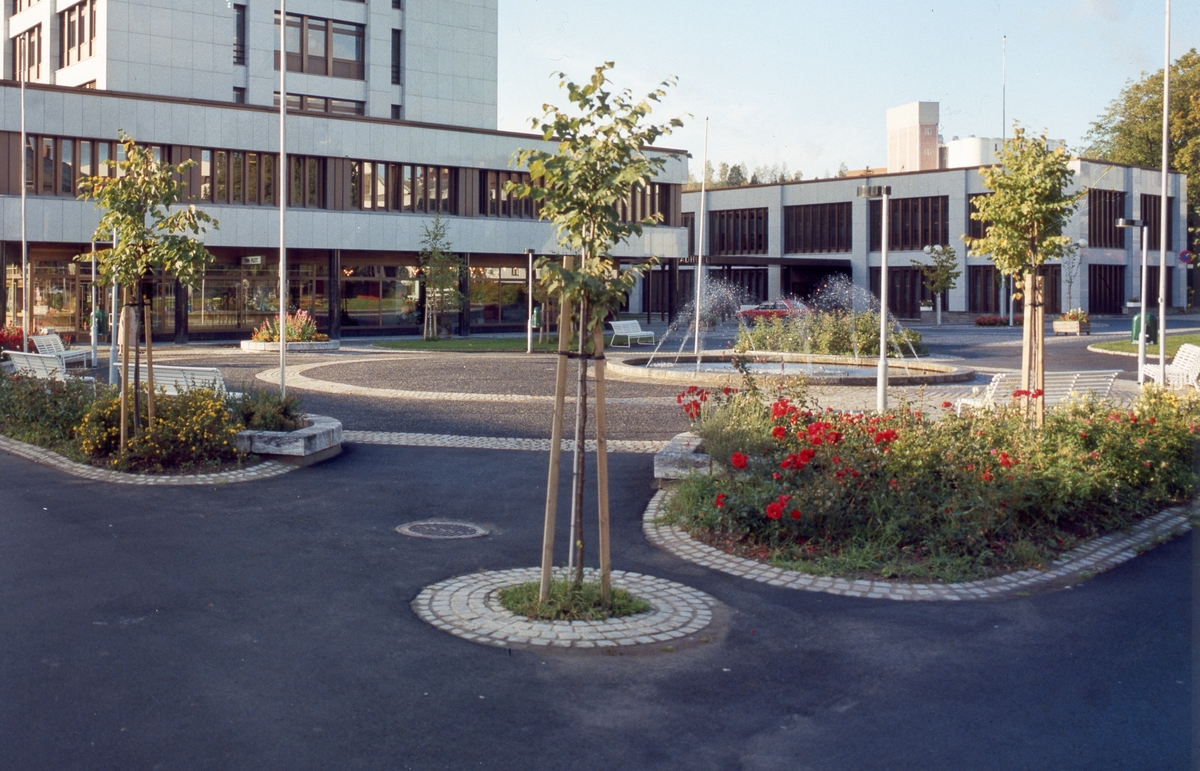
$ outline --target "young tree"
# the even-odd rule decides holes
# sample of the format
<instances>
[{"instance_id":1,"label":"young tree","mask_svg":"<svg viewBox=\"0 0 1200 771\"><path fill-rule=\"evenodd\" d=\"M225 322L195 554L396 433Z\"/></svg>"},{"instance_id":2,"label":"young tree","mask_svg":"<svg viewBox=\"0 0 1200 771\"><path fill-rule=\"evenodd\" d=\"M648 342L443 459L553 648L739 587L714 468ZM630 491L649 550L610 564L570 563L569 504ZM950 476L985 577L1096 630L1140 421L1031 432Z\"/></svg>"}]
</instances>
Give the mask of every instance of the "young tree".
<instances>
[{"instance_id":1,"label":"young tree","mask_svg":"<svg viewBox=\"0 0 1200 771\"><path fill-rule=\"evenodd\" d=\"M637 103L627 89L616 93L608 88L607 73L613 62L596 67L589 82L582 85L568 81L564 73L557 74L576 115L546 104L544 117L531 121L547 142L557 141L556 153L536 149L520 150L515 162L529 169L531 185L507 183L508 192L540 202L540 217L555 223L559 244L567 252L561 263L543 256L538 262L545 288L561 297L555 401L542 559L541 602L548 599L552 564L568 346L574 333L580 360L575 446L581 450L586 419L586 355L596 360L597 459L601 592L605 607L611 603L604 377L604 321L623 301L641 271L636 267L618 272L610 253L614 246L662 219L658 213L639 221L623 221L618 209L636 190L650 184L665 165L665 156L647 154L652 143L683 124L678 118L661 125L644 125L653 103L659 102L675 79L670 79ZM576 531L576 584L582 582L583 558L582 528L583 454L578 452L575 472Z\"/></svg>"},{"instance_id":2,"label":"young tree","mask_svg":"<svg viewBox=\"0 0 1200 771\"><path fill-rule=\"evenodd\" d=\"M1142 74L1141 80L1128 82L1120 94L1093 124L1086 138L1088 145L1083 152L1088 156L1120 163L1156 168L1161 165L1163 71ZM1192 180L1200 179L1200 54L1193 48L1179 57L1171 66L1171 97L1169 129L1168 164L1171 169L1187 174L1189 179L1187 200L1188 224L1193 235L1200 231L1200 184L1191 184Z\"/></svg>"},{"instance_id":3,"label":"young tree","mask_svg":"<svg viewBox=\"0 0 1200 771\"><path fill-rule=\"evenodd\" d=\"M92 240L107 243L116 233L116 242L112 247L95 252L101 286L111 286L114 282L127 290L149 273L157 272L170 275L188 287L197 286L213 256L195 236L203 234L208 226L217 229L220 223L193 205L180 206L186 186L181 177L196 164L190 160L177 165L156 161L151 148L141 146L120 130L119 138L126 159L117 163L118 176L83 177L78 183L79 199L96 201L96 208L105 209ZM147 371L149 418L152 423L154 400L150 326L147 322L145 330L147 350ZM122 372L122 447L126 440L128 372ZM127 306L122 313L122 331L132 324L128 319L131 309ZM92 260L91 252L76 256L77 260Z\"/></svg>"},{"instance_id":4,"label":"young tree","mask_svg":"<svg viewBox=\"0 0 1200 771\"><path fill-rule=\"evenodd\" d=\"M977 197L971 218L988 223L984 238L966 238L971 255L990 257L1002 274L1022 277L1024 308L1022 379L1023 402L1027 415L1032 402L1039 425L1044 418L1044 405L1039 393L1044 389L1044 360L1042 282L1036 275L1037 269L1049 260L1062 259L1073 253L1078 245L1062 232L1086 191L1072 194L1065 191L1074 173L1068 168L1069 156L1062 148L1049 149L1045 135L1030 137L1020 125L1014 127L1014 137L1003 144L999 166L980 168L983 183L995 194Z\"/></svg>"},{"instance_id":5,"label":"young tree","mask_svg":"<svg viewBox=\"0 0 1200 771\"><path fill-rule=\"evenodd\" d=\"M458 289L461 270L461 262L457 255L450 251L452 247L447 236L447 226L437 214L432 225L425 225L419 255L420 263L424 272L426 298L425 303L424 340L436 340L440 338L441 313L460 307L461 295Z\"/></svg>"},{"instance_id":6,"label":"young tree","mask_svg":"<svg viewBox=\"0 0 1200 771\"><path fill-rule=\"evenodd\" d=\"M963 274L957 268L956 252L952 246L934 245L924 247L924 252L932 257L932 263L928 265L913 263L922 273L925 285L929 292L934 296L936 305L936 318L938 327L942 324L942 298L944 293L954 288L957 280Z\"/></svg>"}]
</instances>

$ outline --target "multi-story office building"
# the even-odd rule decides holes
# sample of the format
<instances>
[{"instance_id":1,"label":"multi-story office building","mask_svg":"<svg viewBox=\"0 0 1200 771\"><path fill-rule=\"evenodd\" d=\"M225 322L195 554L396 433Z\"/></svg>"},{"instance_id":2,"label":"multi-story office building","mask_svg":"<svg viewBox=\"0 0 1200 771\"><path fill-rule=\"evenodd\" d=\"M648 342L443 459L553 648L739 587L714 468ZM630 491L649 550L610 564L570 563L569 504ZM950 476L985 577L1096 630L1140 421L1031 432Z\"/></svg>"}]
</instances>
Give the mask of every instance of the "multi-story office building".
<instances>
[{"instance_id":1,"label":"multi-story office building","mask_svg":"<svg viewBox=\"0 0 1200 771\"><path fill-rule=\"evenodd\" d=\"M518 148L551 147L537 136L496 131L497 0L294 0L286 8L288 190L279 191L279 19L277 2L208 0L12 0L6 20L5 79L0 88L0 267L5 275L0 321L20 324L27 309L36 325L81 333L90 322L90 264L71 259L87 250L101 212L73 196L80 176L116 174L121 129L171 162L196 161L187 181L191 200L221 222L204 240L217 259L198 288L182 287L169 276L154 277L154 329L164 337L242 336L278 310L278 199L287 195L288 307L307 309L332 334L417 332L422 302L417 256L426 227L437 214L448 223L449 239L466 264L460 332L525 328L526 252L558 253L553 226L537 220L533 205L504 194L503 183L522 174L511 163ZM686 154L668 151L664 174L627 207L633 216L661 212L664 222L617 250L620 258L683 257L686 237L681 225L680 188L687 175ZM22 308L20 90L21 71L26 77L26 216L32 279L30 309Z\"/></svg>"},{"instance_id":2,"label":"multi-story office building","mask_svg":"<svg viewBox=\"0 0 1200 771\"><path fill-rule=\"evenodd\" d=\"M930 301L914 263L929 262L922 249L935 244L954 246L963 275L942 306L955 313L1006 314L1008 294L993 263L985 257L968 257L964 236L982 237L982 224L969 218L974 197L987 194L977 167L939 169L935 163L929 170L881 173L876 175L718 189L707 192L707 235L703 252L709 275L721 275L744 286L751 297L806 296L838 272L878 294L881 256L882 201L856 198L857 187L866 184L891 186L889 222L889 306L895 315L911 318L919 315L919 305ZM1141 243L1139 233L1116 227L1117 218L1143 218L1148 224L1150 265L1159 265L1160 171L1074 158L1072 189L1087 191L1065 234L1087 243L1075 272L1066 274L1057 262L1046 266L1048 312L1057 312L1069 305L1097 313L1119 313L1140 296ZM937 136L935 103L916 103L906 111L889 111L889 170L937 157L936 146L925 140ZM1168 305L1177 308L1188 304L1194 271L1176 259L1186 245L1186 176L1172 173L1169 178L1168 273ZM692 281L687 269L677 278L660 269L647 284L646 297L662 308L658 289L674 282L685 289ZM691 190L683 195L683 219L689 230L689 255L695 255L699 194ZM1151 267L1147 289L1151 304L1158 304L1158 267ZM908 116L912 125L903 131L900 118Z\"/></svg>"}]
</instances>

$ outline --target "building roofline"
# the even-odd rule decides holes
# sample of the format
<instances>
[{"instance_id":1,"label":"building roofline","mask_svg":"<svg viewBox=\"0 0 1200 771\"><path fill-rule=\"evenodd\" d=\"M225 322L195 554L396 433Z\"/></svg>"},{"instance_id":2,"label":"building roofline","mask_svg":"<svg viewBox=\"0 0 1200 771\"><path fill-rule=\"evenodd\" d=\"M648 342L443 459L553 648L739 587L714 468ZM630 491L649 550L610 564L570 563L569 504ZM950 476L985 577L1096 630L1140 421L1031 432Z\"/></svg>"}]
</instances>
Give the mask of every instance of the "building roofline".
<instances>
[{"instance_id":1,"label":"building roofline","mask_svg":"<svg viewBox=\"0 0 1200 771\"><path fill-rule=\"evenodd\" d=\"M855 182L868 179L877 180L889 177L902 177L940 173L978 170L999 164L983 164L978 166L970 166L940 169L919 170L902 172L884 172L880 174L815 179L769 183L764 183L708 188L707 192L786 186L804 185L837 181ZM1075 156L1070 159L1100 165L1108 165L1156 172L1161 170L1157 167L1149 167L1126 164L1100 159ZM696 188L682 190L683 195L699 194L700 190ZM1182 172L1171 169L1170 174L1183 177L1187 176Z\"/></svg>"},{"instance_id":2,"label":"building roofline","mask_svg":"<svg viewBox=\"0 0 1200 771\"><path fill-rule=\"evenodd\" d=\"M67 93L86 96L105 96L125 99L249 111L278 115L278 107L270 106L177 97L102 89L92 89L26 82L27 90L38 90L56 93ZM370 117L319 113L291 112L288 117L332 119L395 126L532 140L542 142L547 141L539 134L453 125ZM687 150L650 146L651 151L664 154L690 156ZM0 87L20 89L20 81L0 80Z\"/></svg>"}]
</instances>

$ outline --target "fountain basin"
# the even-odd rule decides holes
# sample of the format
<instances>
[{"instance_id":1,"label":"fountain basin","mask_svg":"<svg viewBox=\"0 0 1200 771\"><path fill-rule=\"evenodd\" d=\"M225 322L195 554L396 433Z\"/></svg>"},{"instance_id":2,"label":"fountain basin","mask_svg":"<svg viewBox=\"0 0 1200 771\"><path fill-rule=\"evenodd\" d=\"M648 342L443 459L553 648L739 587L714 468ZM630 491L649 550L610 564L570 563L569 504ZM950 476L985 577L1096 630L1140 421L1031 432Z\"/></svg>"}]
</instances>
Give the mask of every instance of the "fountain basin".
<instances>
[{"instance_id":1,"label":"fountain basin","mask_svg":"<svg viewBox=\"0 0 1200 771\"><path fill-rule=\"evenodd\" d=\"M743 375L730 362L734 351L702 351L698 371L695 357L650 357L631 357L618 360L608 359L605 372L616 379L649 382L670 382L690 385L739 386ZM756 377L791 378L802 377L814 385L871 386L876 384L878 359L840 356L761 352L756 354L740 354L750 362L750 371ZM973 369L922 360L889 359L889 385L910 386L970 382L977 375Z\"/></svg>"}]
</instances>

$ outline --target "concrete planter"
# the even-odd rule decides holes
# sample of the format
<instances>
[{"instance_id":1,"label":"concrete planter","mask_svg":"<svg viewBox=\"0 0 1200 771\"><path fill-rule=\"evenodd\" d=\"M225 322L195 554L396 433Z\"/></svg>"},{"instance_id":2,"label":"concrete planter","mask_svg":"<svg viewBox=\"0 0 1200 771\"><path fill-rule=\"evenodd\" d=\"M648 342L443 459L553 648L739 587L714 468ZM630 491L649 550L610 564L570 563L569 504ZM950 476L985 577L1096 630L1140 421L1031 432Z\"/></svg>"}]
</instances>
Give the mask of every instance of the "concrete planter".
<instances>
[{"instance_id":1,"label":"concrete planter","mask_svg":"<svg viewBox=\"0 0 1200 771\"><path fill-rule=\"evenodd\" d=\"M661 488L666 480L681 480L695 473L707 475L712 472L712 462L710 456L701 452L702 444L698 436L691 433L681 433L670 440L665 448L654 456L654 474Z\"/></svg>"},{"instance_id":2,"label":"concrete planter","mask_svg":"<svg viewBox=\"0 0 1200 771\"><path fill-rule=\"evenodd\" d=\"M1082 334L1086 334L1090 336L1090 321L1053 320L1052 325L1054 334L1074 334L1078 336Z\"/></svg>"},{"instance_id":3,"label":"concrete planter","mask_svg":"<svg viewBox=\"0 0 1200 771\"><path fill-rule=\"evenodd\" d=\"M286 349L290 352L304 352L335 351L340 349L340 340L330 340L315 342L289 342ZM266 352L279 351L280 344L276 342L241 341L240 346L243 351L254 352Z\"/></svg>"},{"instance_id":4,"label":"concrete planter","mask_svg":"<svg viewBox=\"0 0 1200 771\"><path fill-rule=\"evenodd\" d=\"M309 423L307 427L292 432L247 430L239 432L234 439L238 451L254 454L301 465L309 465L335 456L341 452L342 432L342 423L331 417L311 414L306 416Z\"/></svg>"}]
</instances>

